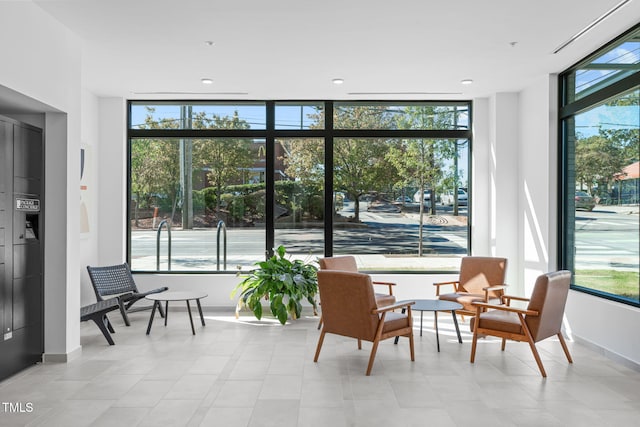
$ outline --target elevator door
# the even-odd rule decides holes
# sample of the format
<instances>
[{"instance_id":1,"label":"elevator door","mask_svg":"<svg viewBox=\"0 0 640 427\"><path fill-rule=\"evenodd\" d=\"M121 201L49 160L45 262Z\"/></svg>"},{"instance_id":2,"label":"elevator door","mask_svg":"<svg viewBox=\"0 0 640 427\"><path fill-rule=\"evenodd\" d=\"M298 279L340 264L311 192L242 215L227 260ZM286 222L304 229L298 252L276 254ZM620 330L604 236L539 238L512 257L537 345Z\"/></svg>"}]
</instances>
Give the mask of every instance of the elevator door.
<instances>
[{"instance_id":1,"label":"elevator door","mask_svg":"<svg viewBox=\"0 0 640 427\"><path fill-rule=\"evenodd\" d=\"M0 116L0 328L0 380L40 361L44 350L43 303L43 203L43 150L42 133L40 129Z\"/></svg>"}]
</instances>

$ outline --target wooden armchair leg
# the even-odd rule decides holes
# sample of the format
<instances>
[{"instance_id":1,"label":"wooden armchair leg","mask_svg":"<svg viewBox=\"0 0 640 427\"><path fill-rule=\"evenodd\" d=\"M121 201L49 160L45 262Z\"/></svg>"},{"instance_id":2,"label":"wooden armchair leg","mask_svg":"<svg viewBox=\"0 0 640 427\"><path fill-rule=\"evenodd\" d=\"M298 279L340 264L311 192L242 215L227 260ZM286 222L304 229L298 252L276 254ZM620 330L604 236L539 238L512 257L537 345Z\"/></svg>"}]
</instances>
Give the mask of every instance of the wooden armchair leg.
<instances>
[{"instance_id":1,"label":"wooden armchair leg","mask_svg":"<svg viewBox=\"0 0 640 427\"><path fill-rule=\"evenodd\" d=\"M538 352L534 342L531 340L528 341L529 344L537 364L542 376L546 378L547 376Z\"/></svg>"},{"instance_id":2,"label":"wooden armchair leg","mask_svg":"<svg viewBox=\"0 0 640 427\"><path fill-rule=\"evenodd\" d=\"M525 321L524 316L519 312L518 315L522 328L525 333L526 337L535 359L542 376L546 378L547 375L538 352L532 335Z\"/></svg>"},{"instance_id":3,"label":"wooden armchair leg","mask_svg":"<svg viewBox=\"0 0 640 427\"><path fill-rule=\"evenodd\" d=\"M323 329L320 335L316 350L316 352L314 358L314 362L317 362L321 349L325 335L325 331Z\"/></svg>"},{"instance_id":4,"label":"wooden armchair leg","mask_svg":"<svg viewBox=\"0 0 640 427\"><path fill-rule=\"evenodd\" d=\"M471 352L470 359L470 363L474 363L475 356L477 343L478 334L476 328L477 330L477 325L475 325L473 335Z\"/></svg>"},{"instance_id":5,"label":"wooden armchair leg","mask_svg":"<svg viewBox=\"0 0 640 427\"><path fill-rule=\"evenodd\" d=\"M564 352L566 356L569 363L573 363L573 361L566 343L562 333L558 333L557 335L562 346Z\"/></svg>"},{"instance_id":6,"label":"wooden armchair leg","mask_svg":"<svg viewBox=\"0 0 640 427\"><path fill-rule=\"evenodd\" d=\"M413 334L414 333L410 332L408 338L409 338L410 350L411 361L415 361L414 350L414 343Z\"/></svg>"},{"instance_id":7,"label":"wooden armchair leg","mask_svg":"<svg viewBox=\"0 0 640 427\"><path fill-rule=\"evenodd\" d=\"M505 350L506 344L506 338L502 338L501 349L503 351Z\"/></svg>"},{"instance_id":8,"label":"wooden armchair leg","mask_svg":"<svg viewBox=\"0 0 640 427\"><path fill-rule=\"evenodd\" d=\"M371 352L367 369L366 374L366 376L369 376L375 359L376 354L379 341L376 339L373 343L373 346Z\"/></svg>"}]
</instances>

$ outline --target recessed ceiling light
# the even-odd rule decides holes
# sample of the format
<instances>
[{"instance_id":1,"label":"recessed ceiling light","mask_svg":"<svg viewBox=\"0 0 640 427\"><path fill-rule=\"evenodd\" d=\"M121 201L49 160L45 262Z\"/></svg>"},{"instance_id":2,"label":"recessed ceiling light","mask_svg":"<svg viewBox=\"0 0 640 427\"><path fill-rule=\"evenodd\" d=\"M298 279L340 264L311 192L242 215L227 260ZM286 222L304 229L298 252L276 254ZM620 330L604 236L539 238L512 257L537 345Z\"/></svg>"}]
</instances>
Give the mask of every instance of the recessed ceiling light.
<instances>
[{"instance_id":1,"label":"recessed ceiling light","mask_svg":"<svg viewBox=\"0 0 640 427\"><path fill-rule=\"evenodd\" d=\"M213 83L213 80L209 78L202 78L201 81L203 84L207 84L209 85Z\"/></svg>"},{"instance_id":2,"label":"recessed ceiling light","mask_svg":"<svg viewBox=\"0 0 640 427\"><path fill-rule=\"evenodd\" d=\"M473 83L473 80L469 79L462 79L460 83L464 85L469 85Z\"/></svg>"},{"instance_id":3,"label":"recessed ceiling light","mask_svg":"<svg viewBox=\"0 0 640 427\"><path fill-rule=\"evenodd\" d=\"M335 78L331 81L335 84L338 85L340 85L344 83L344 79L340 78Z\"/></svg>"},{"instance_id":4,"label":"recessed ceiling light","mask_svg":"<svg viewBox=\"0 0 640 427\"><path fill-rule=\"evenodd\" d=\"M216 43L212 42L214 41L208 40L203 43L206 43L204 44L208 46L212 46Z\"/></svg>"}]
</instances>

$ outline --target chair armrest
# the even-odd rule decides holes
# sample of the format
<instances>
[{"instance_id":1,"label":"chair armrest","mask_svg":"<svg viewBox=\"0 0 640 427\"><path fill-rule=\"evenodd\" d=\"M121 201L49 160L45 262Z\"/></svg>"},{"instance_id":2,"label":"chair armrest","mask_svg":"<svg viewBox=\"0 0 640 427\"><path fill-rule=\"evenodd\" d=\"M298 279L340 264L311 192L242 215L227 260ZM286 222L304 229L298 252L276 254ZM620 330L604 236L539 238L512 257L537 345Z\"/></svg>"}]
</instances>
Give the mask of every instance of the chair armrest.
<instances>
[{"instance_id":1,"label":"chair armrest","mask_svg":"<svg viewBox=\"0 0 640 427\"><path fill-rule=\"evenodd\" d=\"M507 284L502 284L504 285L495 285L482 288L485 294L485 302L489 302L489 292L494 291L503 290L507 288Z\"/></svg>"},{"instance_id":2,"label":"chair armrest","mask_svg":"<svg viewBox=\"0 0 640 427\"><path fill-rule=\"evenodd\" d=\"M529 300L530 302L530 298L516 296L508 295L502 295L501 298L502 303L507 305L508 307L511 303L511 300L528 302Z\"/></svg>"},{"instance_id":3,"label":"chair armrest","mask_svg":"<svg viewBox=\"0 0 640 427\"><path fill-rule=\"evenodd\" d=\"M436 286L444 285L449 284L459 284L459 282L457 279L456 281L452 281L438 282L434 282L433 285Z\"/></svg>"},{"instance_id":4,"label":"chair armrest","mask_svg":"<svg viewBox=\"0 0 640 427\"><path fill-rule=\"evenodd\" d=\"M526 302L530 301L530 298L524 297L515 296L511 295L503 295L502 297L506 299L511 299L520 301L524 301Z\"/></svg>"},{"instance_id":5,"label":"chair armrest","mask_svg":"<svg viewBox=\"0 0 640 427\"><path fill-rule=\"evenodd\" d=\"M478 314L483 309L492 309L510 312L522 314L526 315L537 316L539 315L539 311L518 308L505 305L490 304L486 303L478 302L472 302L472 304L478 308Z\"/></svg>"},{"instance_id":6,"label":"chair armrest","mask_svg":"<svg viewBox=\"0 0 640 427\"><path fill-rule=\"evenodd\" d=\"M383 281L372 281L372 284L375 285L388 286L388 289L389 295L393 295L393 286L396 286L396 283Z\"/></svg>"},{"instance_id":7,"label":"chair armrest","mask_svg":"<svg viewBox=\"0 0 640 427\"><path fill-rule=\"evenodd\" d=\"M166 287L163 287L159 288L144 292L140 292L135 294L136 297L145 297L145 296L157 293L160 293L168 290L168 287L164 286Z\"/></svg>"},{"instance_id":8,"label":"chair armrest","mask_svg":"<svg viewBox=\"0 0 640 427\"><path fill-rule=\"evenodd\" d=\"M485 291L489 291L500 290L506 289L508 285L504 284L505 285L495 285L487 287L481 288Z\"/></svg>"},{"instance_id":9,"label":"chair armrest","mask_svg":"<svg viewBox=\"0 0 640 427\"><path fill-rule=\"evenodd\" d=\"M436 296L440 296L440 286L447 285L452 285L454 289L454 292L458 292L458 287L460 282L457 280L455 281L436 282L432 284L437 287L436 290Z\"/></svg>"},{"instance_id":10,"label":"chair armrest","mask_svg":"<svg viewBox=\"0 0 640 427\"><path fill-rule=\"evenodd\" d=\"M121 299L125 301L134 295L134 291L127 291L129 292L124 292L122 293L105 295L101 299L105 301L110 299L114 299L118 300Z\"/></svg>"},{"instance_id":11,"label":"chair armrest","mask_svg":"<svg viewBox=\"0 0 640 427\"><path fill-rule=\"evenodd\" d=\"M384 312L390 311L403 308L408 307L415 304L415 301L408 301L404 302L401 302L386 306L376 308L376 309L372 310L372 314L378 314Z\"/></svg>"}]
</instances>

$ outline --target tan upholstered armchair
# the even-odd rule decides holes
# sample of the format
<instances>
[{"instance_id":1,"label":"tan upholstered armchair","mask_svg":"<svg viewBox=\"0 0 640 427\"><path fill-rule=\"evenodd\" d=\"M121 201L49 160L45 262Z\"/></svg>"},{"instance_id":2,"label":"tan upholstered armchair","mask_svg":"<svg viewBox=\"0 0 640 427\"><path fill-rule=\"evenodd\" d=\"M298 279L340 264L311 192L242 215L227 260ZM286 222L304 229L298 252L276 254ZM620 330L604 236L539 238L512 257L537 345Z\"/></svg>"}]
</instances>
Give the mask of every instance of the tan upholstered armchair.
<instances>
[{"instance_id":1,"label":"tan upholstered armchair","mask_svg":"<svg viewBox=\"0 0 640 427\"><path fill-rule=\"evenodd\" d=\"M561 332L563 316L571 279L571 271L562 270L538 276L530 299L504 295L502 297L503 306L476 302L476 317L472 319L470 324L473 332L472 348L470 361L474 364L477 340L479 336L491 335L502 338L502 350L504 351L507 339L528 342L543 378L547 376L536 347L535 343L553 336L557 336L569 363L573 362L565 341ZM510 306L511 300L529 301L527 309L521 309ZM492 309L484 313L484 309Z\"/></svg>"},{"instance_id":2,"label":"tan upholstered armchair","mask_svg":"<svg viewBox=\"0 0 640 427\"><path fill-rule=\"evenodd\" d=\"M369 341L373 343L366 374L370 375L379 342L386 339L398 336L404 336L409 338L411 360L415 361L411 309L412 301L386 306L377 306L375 298L371 278L367 274L330 270L319 270L318 275L318 282L324 320L313 362L317 362L325 336L328 333L354 338L358 340L358 348L361 349L361 340ZM392 310L406 308L406 313L393 312Z\"/></svg>"},{"instance_id":3,"label":"tan upholstered armchair","mask_svg":"<svg viewBox=\"0 0 640 427\"><path fill-rule=\"evenodd\" d=\"M325 270L331 270L353 272L358 272L357 264L354 256L338 256L336 257L332 257L320 258L319 261L320 269ZM372 281L372 285L379 285L387 287L388 291L384 293L379 292L374 294L378 306L387 306L395 303L396 299L393 293L393 287L397 284L390 282ZM318 326L319 330L323 320L321 316Z\"/></svg>"},{"instance_id":4,"label":"tan upholstered armchair","mask_svg":"<svg viewBox=\"0 0 640 427\"><path fill-rule=\"evenodd\" d=\"M319 259L320 268L326 270L334 270L354 272L358 272L358 270L355 257L351 256L338 256L336 257L328 257ZM395 303L396 299L393 293L393 287L397 285L392 282L376 281L372 281L372 285L378 285L386 287L387 291L383 293L381 292L376 292L375 295L376 300L379 306L386 306Z\"/></svg>"},{"instance_id":5,"label":"tan upholstered armchair","mask_svg":"<svg viewBox=\"0 0 640 427\"><path fill-rule=\"evenodd\" d=\"M472 303L477 302L491 303L489 302L499 303L506 287L505 282L505 278L507 263L507 258L490 257L468 256L461 259L459 279L456 281L442 282L433 283L436 288L436 295L442 300L457 302L461 304L463 308L456 311L457 314L474 316L476 312L476 307ZM453 286L453 293L442 293L441 287L446 285Z\"/></svg>"}]
</instances>

